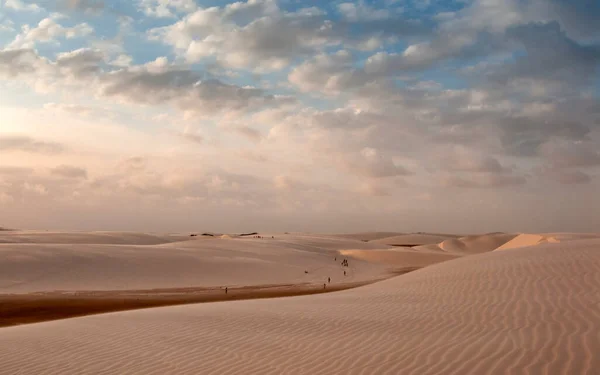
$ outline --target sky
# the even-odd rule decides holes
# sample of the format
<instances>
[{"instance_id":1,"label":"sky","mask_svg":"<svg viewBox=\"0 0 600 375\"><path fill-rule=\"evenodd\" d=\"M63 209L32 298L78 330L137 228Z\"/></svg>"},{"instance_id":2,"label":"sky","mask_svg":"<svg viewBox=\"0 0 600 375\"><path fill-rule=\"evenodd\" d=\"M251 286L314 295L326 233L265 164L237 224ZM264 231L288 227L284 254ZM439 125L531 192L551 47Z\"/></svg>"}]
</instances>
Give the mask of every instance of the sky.
<instances>
[{"instance_id":1,"label":"sky","mask_svg":"<svg viewBox=\"0 0 600 375\"><path fill-rule=\"evenodd\" d=\"M507 231L515 232L600 231L600 2L592 0L304 0L252 0L235 2L220 0L0 0L0 226L25 229L158 231L274 231L349 232L378 230L471 233Z\"/></svg>"}]
</instances>

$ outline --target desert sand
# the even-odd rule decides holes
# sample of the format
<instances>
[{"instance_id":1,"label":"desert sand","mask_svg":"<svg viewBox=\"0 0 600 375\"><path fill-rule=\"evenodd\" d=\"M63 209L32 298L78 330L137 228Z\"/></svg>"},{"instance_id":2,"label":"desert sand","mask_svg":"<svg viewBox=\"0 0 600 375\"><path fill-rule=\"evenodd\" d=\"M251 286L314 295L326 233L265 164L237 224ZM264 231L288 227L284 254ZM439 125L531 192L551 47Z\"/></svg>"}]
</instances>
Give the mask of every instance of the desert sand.
<instances>
[{"instance_id":1,"label":"desert sand","mask_svg":"<svg viewBox=\"0 0 600 375\"><path fill-rule=\"evenodd\" d=\"M0 301L28 303L54 298L122 298L135 298L142 308L147 301L174 303L222 301L117 312L0 328L0 374L201 374L588 374L595 374L600 366L600 335L600 235L567 233L462 235L414 234L383 236L349 236L294 234L265 234L263 239L194 237L188 235L33 233L0 232ZM225 284L242 299L273 297L321 292L313 295L249 300L222 299ZM328 276L333 278L327 294L319 287ZM199 301L171 301L187 293ZM392 278L393 271L420 269ZM350 267L341 267L341 258L349 259Z\"/></svg>"}]
</instances>

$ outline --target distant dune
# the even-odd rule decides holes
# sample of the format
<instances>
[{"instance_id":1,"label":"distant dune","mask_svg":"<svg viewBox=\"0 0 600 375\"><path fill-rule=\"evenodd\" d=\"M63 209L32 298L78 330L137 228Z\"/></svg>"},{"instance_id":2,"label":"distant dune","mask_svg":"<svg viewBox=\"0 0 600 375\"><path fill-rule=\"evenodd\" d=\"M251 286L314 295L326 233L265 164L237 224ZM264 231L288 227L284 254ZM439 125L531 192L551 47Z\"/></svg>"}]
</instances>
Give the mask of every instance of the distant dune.
<instances>
[{"instance_id":1,"label":"distant dune","mask_svg":"<svg viewBox=\"0 0 600 375\"><path fill-rule=\"evenodd\" d=\"M38 231L11 231L0 234L0 243L27 243L32 244L36 243L41 244L93 244L124 245L128 244L135 245L154 245L184 240L188 239L186 235L160 235L144 233L128 232L60 232Z\"/></svg>"},{"instance_id":2,"label":"distant dune","mask_svg":"<svg viewBox=\"0 0 600 375\"><path fill-rule=\"evenodd\" d=\"M0 329L0 374L69 374L92 373L163 374L407 374L417 375L442 374L578 374L594 375L600 367L599 304L600 276L600 239L579 239L573 235L563 235L558 242L464 256L381 282L346 291L311 296L167 307L99 315ZM267 247L263 250L275 257L282 249ZM521 237L519 245L529 241L540 242L536 237ZM169 244L162 247L186 253L186 249ZM313 257L303 252L298 259L305 257L310 264ZM302 239L298 238L295 246L302 247ZM334 240L324 241L332 248ZM250 241L234 239L222 242ZM370 249L361 249L361 256Z\"/></svg>"},{"instance_id":3,"label":"distant dune","mask_svg":"<svg viewBox=\"0 0 600 375\"><path fill-rule=\"evenodd\" d=\"M381 249L381 245L375 245L359 241L323 236L313 236L277 235L275 239L234 238L227 235L220 237L190 237L186 235L158 235L123 233L95 233L7 232L0 235L0 294L54 291L87 291L167 288L233 286L293 283L312 283L321 284L329 277L333 279L333 283L365 281L379 278L386 273L387 266L354 259L347 268L334 260L339 250L352 249Z\"/></svg>"},{"instance_id":4,"label":"distant dune","mask_svg":"<svg viewBox=\"0 0 600 375\"><path fill-rule=\"evenodd\" d=\"M436 244L441 242L449 238L456 238L453 236L442 235L432 234L404 234L396 236L387 237L371 241L369 242L393 246L409 246L409 247L421 245Z\"/></svg>"},{"instance_id":5,"label":"distant dune","mask_svg":"<svg viewBox=\"0 0 600 375\"><path fill-rule=\"evenodd\" d=\"M371 241L397 236L404 235L404 233L396 232L360 232L362 233L341 234L337 234L333 236L344 238L365 241Z\"/></svg>"}]
</instances>

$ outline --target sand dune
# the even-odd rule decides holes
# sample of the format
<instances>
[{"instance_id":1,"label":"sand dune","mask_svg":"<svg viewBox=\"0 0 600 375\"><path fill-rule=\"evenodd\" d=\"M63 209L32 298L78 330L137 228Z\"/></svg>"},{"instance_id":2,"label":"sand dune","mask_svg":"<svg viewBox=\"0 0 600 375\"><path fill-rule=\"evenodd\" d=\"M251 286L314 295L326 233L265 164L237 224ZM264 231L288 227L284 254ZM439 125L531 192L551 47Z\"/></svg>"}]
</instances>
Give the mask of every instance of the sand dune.
<instances>
[{"instance_id":1,"label":"sand dune","mask_svg":"<svg viewBox=\"0 0 600 375\"><path fill-rule=\"evenodd\" d=\"M95 233L88 235L56 234L34 235L28 234L18 238L48 243L0 243L0 294L38 292L42 291L113 290L250 285L285 283L322 283L330 276L333 283L362 281L378 278L386 272L386 267L354 259L348 268L343 268L339 262L334 261L337 251L343 249L369 249L382 247L360 241L314 236L289 236L264 239L243 238L225 239L208 237L154 245L135 245L89 244L84 242L99 238ZM112 241L123 235L122 242L134 238L146 241L148 237L114 234L105 236ZM68 237L79 239L84 243L70 244L60 244Z\"/></svg>"},{"instance_id":2,"label":"sand dune","mask_svg":"<svg viewBox=\"0 0 600 375\"><path fill-rule=\"evenodd\" d=\"M584 233L545 233L543 234L520 234L510 241L507 242L501 246L497 247L496 250L502 250L526 247L547 243L557 243L565 241L600 238L600 234Z\"/></svg>"},{"instance_id":3,"label":"sand dune","mask_svg":"<svg viewBox=\"0 0 600 375\"><path fill-rule=\"evenodd\" d=\"M101 315L1 329L0 373L94 374L103 373L139 374L283 374L528 374L595 374L600 366L599 308L600 268L600 240L579 240L506 251L499 251L459 258L365 287L325 295L170 307Z\"/></svg>"},{"instance_id":4,"label":"sand dune","mask_svg":"<svg viewBox=\"0 0 600 375\"><path fill-rule=\"evenodd\" d=\"M433 244L437 244L445 240L458 237L453 235L429 234L405 234L402 235L387 237L371 241L369 242L374 243L383 244L391 246L415 246Z\"/></svg>"},{"instance_id":5,"label":"sand dune","mask_svg":"<svg viewBox=\"0 0 600 375\"><path fill-rule=\"evenodd\" d=\"M387 250L345 250L339 251L342 255L371 262L384 264L397 267L424 267L433 264L454 259L460 255L417 251L410 249L397 248Z\"/></svg>"},{"instance_id":6,"label":"sand dune","mask_svg":"<svg viewBox=\"0 0 600 375\"><path fill-rule=\"evenodd\" d=\"M455 239L449 239L445 240L438 245L443 250L451 253L468 254L473 254L486 252L494 250L517 236L515 234L497 233L490 233L492 234L477 235L462 237Z\"/></svg>"},{"instance_id":7,"label":"sand dune","mask_svg":"<svg viewBox=\"0 0 600 375\"><path fill-rule=\"evenodd\" d=\"M364 241L371 241L397 236L405 235L405 233L395 232L363 232L359 233L341 234L332 235L334 236L342 238L352 239Z\"/></svg>"}]
</instances>

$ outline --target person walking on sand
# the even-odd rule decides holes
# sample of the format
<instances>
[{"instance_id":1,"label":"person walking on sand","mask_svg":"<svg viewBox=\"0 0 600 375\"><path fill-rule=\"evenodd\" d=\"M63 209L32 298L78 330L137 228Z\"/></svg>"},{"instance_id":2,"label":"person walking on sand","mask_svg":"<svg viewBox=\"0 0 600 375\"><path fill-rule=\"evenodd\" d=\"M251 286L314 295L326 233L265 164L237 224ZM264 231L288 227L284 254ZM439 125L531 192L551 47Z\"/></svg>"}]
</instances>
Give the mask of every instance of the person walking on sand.
<instances>
[{"instance_id":1,"label":"person walking on sand","mask_svg":"<svg viewBox=\"0 0 600 375\"><path fill-rule=\"evenodd\" d=\"M228 287L226 287L225 290L226 294L228 294Z\"/></svg>"},{"instance_id":2,"label":"person walking on sand","mask_svg":"<svg viewBox=\"0 0 600 375\"><path fill-rule=\"evenodd\" d=\"M329 284L331 280L329 276L328 278L328 282Z\"/></svg>"},{"instance_id":3,"label":"person walking on sand","mask_svg":"<svg viewBox=\"0 0 600 375\"><path fill-rule=\"evenodd\" d=\"M346 271L344 271L344 276L346 276Z\"/></svg>"},{"instance_id":4,"label":"person walking on sand","mask_svg":"<svg viewBox=\"0 0 600 375\"><path fill-rule=\"evenodd\" d=\"M326 287L326 284L324 282L324 286L323 288L325 291Z\"/></svg>"}]
</instances>

